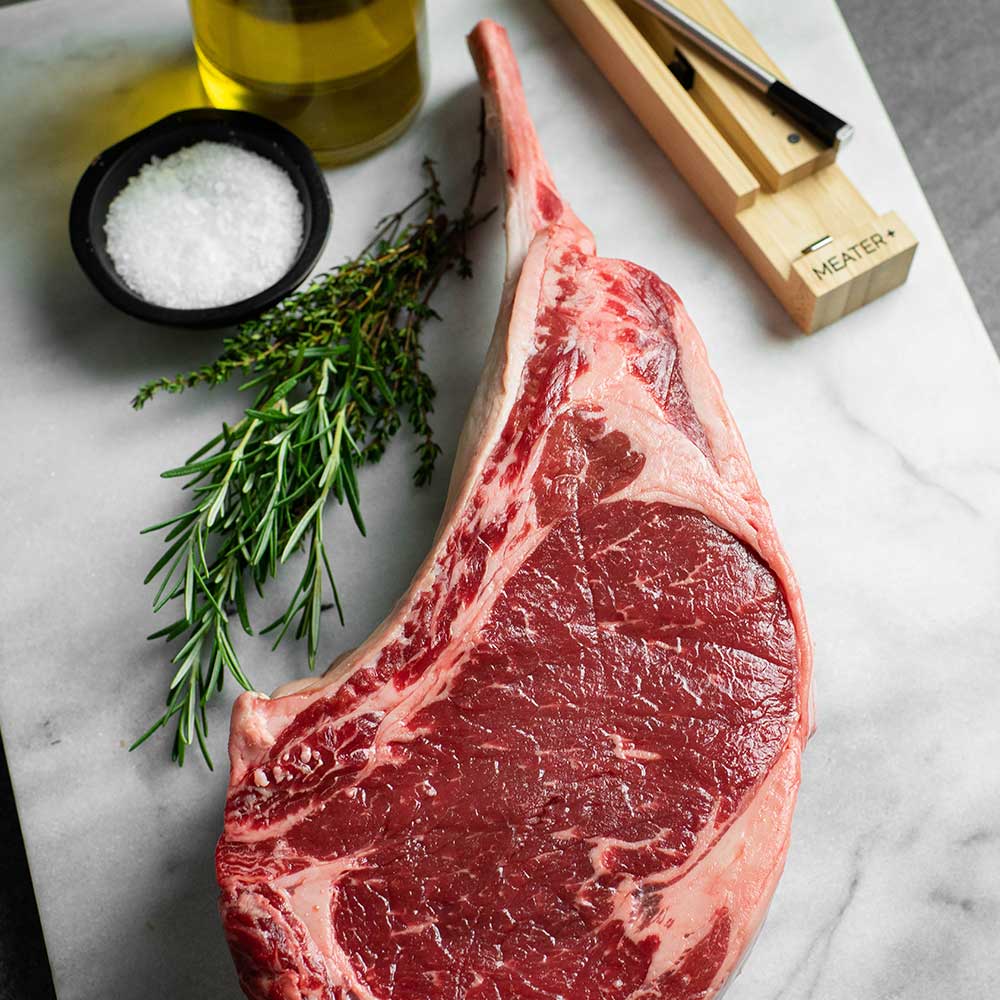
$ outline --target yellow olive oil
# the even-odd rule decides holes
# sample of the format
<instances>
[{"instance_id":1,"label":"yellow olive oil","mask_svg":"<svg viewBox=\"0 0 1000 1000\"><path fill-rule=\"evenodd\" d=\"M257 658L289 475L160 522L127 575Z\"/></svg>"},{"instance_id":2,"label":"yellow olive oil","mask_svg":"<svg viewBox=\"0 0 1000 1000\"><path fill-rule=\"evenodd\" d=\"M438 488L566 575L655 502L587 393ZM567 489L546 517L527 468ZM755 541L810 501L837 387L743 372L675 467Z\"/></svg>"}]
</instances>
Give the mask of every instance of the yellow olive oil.
<instances>
[{"instance_id":1,"label":"yellow olive oil","mask_svg":"<svg viewBox=\"0 0 1000 1000\"><path fill-rule=\"evenodd\" d=\"M252 111L279 121L310 145L319 158L327 163L345 162L365 155L401 134L417 113L424 93L426 66L424 0L190 0L195 46L202 82L214 106Z\"/></svg>"}]
</instances>

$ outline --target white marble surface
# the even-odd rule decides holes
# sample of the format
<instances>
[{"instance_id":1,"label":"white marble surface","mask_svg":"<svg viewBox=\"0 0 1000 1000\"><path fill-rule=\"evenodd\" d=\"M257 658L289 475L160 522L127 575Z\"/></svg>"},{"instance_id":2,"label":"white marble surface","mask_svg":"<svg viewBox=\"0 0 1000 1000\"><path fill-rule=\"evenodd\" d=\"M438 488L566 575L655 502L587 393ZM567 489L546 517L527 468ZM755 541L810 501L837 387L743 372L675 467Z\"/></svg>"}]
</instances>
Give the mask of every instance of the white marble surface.
<instances>
[{"instance_id":1,"label":"white marble surface","mask_svg":"<svg viewBox=\"0 0 1000 1000\"><path fill-rule=\"evenodd\" d=\"M930 1000L990 997L1000 992L1000 681L1000 370L975 311L832 0L735 0L734 5L793 80L855 121L859 135L842 160L878 210L898 210L922 241L908 286L810 339L801 335L542 2L432 3L433 92L421 120L404 140L367 163L329 173L337 220L324 261L330 264L360 245L373 218L413 188L420 155L436 155L453 190L463 186L478 107L462 36L478 16L490 13L511 28L541 137L563 192L596 234L600 250L651 266L678 288L701 329L803 585L816 645L818 731L808 750L792 851L766 927L727 1000ZM127 408L134 387L148 377L190 366L214 350L218 335L150 329L116 314L90 289L71 257L64 229L72 185L92 154L169 109L198 101L190 70L185 6L179 1L37 0L0 13L0 99L4 120L0 159L0 363L3 373L0 498L5 572L0 580L0 715L59 1000L192 997L233 1000L239 995L215 914L212 854L226 778L192 764L180 773L167 763L165 739L132 756L123 748L157 708L168 675L163 650L142 640L156 626L141 579L160 547L138 530L179 510L179 492L156 474L190 452L238 404L227 388L161 400L140 415ZM328 515L350 623L342 631L330 620L321 654L328 659L366 633L389 608L428 546L445 491L448 465L492 326L502 272L502 239L495 225L476 240L476 281L442 291L443 322L428 337L428 358L440 390L437 425L446 454L432 488L412 489L406 438L361 483L371 538L359 540L340 510ZM301 673L302 650L248 639L240 649L253 678L266 690ZM222 757L227 710L212 715L214 752Z\"/></svg>"}]
</instances>

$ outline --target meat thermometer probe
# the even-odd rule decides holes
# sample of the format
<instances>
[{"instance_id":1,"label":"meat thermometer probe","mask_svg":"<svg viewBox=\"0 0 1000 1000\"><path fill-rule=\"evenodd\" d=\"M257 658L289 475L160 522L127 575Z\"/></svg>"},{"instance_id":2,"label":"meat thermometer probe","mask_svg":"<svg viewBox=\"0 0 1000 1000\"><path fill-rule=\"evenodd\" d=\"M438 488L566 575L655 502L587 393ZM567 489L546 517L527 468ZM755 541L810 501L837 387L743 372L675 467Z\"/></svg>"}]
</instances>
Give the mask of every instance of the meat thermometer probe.
<instances>
[{"instance_id":1,"label":"meat thermometer probe","mask_svg":"<svg viewBox=\"0 0 1000 1000\"><path fill-rule=\"evenodd\" d=\"M636 0L637 4L646 9L718 62L734 72L800 125L827 145L836 148L846 143L855 134L852 126L787 85L767 69L750 59L697 21L665 0Z\"/></svg>"}]
</instances>

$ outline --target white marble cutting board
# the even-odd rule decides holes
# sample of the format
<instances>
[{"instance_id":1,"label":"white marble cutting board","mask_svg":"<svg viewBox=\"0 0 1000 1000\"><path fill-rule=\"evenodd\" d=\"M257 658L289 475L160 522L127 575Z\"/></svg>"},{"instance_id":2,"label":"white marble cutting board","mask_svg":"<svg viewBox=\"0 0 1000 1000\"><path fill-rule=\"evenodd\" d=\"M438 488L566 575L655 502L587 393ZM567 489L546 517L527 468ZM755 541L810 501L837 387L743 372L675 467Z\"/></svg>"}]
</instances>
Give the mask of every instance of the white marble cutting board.
<instances>
[{"instance_id":1,"label":"white marble cutting board","mask_svg":"<svg viewBox=\"0 0 1000 1000\"><path fill-rule=\"evenodd\" d=\"M833 1L735 0L737 10L793 80L857 124L858 136L841 161L878 211L898 210L922 242L907 286L809 339L802 336L541 0L431 3L432 90L425 112L405 139L368 162L329 173L337 219L323 263L333 263L362 244L373 219L415 189L420 155L435 155L452 190L461 190L474 141L477 96L462 36L480 15L493 15L510 27L542 140L560 186L608 255L626 256L656 270L679 290L702 331L802 584L816 644L817 733L808 750L792 851L766 927L727 1000L932 1000L997 996L1000 929L1000 681L1000 369L958 273ZM193 761L180 773L168 763L166 738L131 756L123 748L157 709L169 674L163 649L142 639L157 626L141 578L161 549L138 529L180 510L176 484L158 479L237 408L229 389L165 398L136 415L127 404L140 381L194 365L214 352L220 336L149 328L117 314L88 285L69 253L65 222L73 185L92 154L170 109L200 101L192 77L186 8L182 1L37 0L0 11L0 362L2 393L0 716L59 1000L236 999L239 993L216 917L212 856L226 780ZM388 611L427 548L440 510L458 429L492 329L502 274L502 238L496 223L475 242L475 282L443 290L438 305L445 318L428 336L428 359L441 393L436 422L444 453L434 486L419 492L409 484L411 442L404 438L360 481L371 539L359 540L340 510L328 515L349 627L327 623L322 659L357 641ZM266 690L301 673L302 651L291 644L272 656L264 640L247 640L240 648L251 677ZM223 760L228 705L221 703L211 719L213 752Z\"/></svg>"}]
</instances>

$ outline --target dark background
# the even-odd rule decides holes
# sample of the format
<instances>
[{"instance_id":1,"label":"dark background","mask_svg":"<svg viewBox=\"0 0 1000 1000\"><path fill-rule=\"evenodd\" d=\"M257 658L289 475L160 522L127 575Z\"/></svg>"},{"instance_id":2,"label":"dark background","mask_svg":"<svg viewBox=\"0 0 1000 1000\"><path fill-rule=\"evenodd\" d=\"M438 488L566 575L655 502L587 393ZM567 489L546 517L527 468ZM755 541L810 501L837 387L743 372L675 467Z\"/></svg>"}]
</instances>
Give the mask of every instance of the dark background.
<instances>
[{"instance_id":1,"label":"dark background","mask_svg":"<svg viewBox=\"0 0 1000 1000\"><path fill-rule=\"evenodd\" d=\"M944 4L929 0L839 0L840 7L952 250L995 346L1000 350L1000 274L993 258L1000 245L1000 185L995 181L1000 167L1000 0L965 0ZM0 995L0 1000L52 1000L54 994L5 759L0 746ZM13 0L0 0L1 9Z\"/></svg>"}]
</instances>

